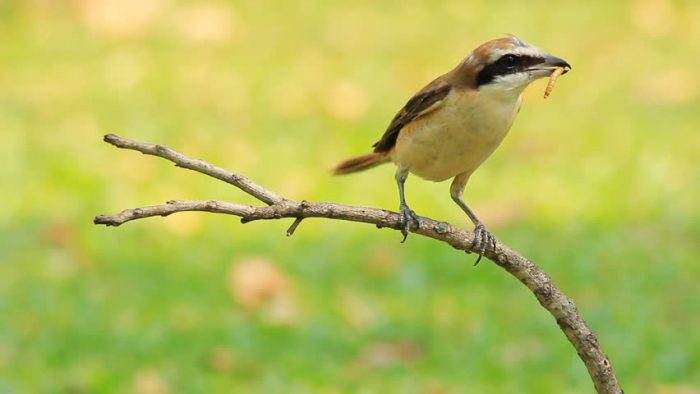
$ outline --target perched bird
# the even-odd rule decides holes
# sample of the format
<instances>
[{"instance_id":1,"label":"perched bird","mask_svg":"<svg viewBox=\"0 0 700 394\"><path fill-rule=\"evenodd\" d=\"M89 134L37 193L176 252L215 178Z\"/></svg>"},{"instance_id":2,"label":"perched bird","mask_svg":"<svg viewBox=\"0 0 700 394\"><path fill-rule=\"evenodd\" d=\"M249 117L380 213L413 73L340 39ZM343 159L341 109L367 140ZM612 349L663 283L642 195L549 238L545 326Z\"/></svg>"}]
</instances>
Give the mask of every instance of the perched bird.
<instances>
[{"instance_id":1,"label":"perched bird","mask_svg":"<svg viewBox=\"0 0 700 394\"><path fill-rule=\"evenodd\" d=\"M476 48L452 70L434 80L414 95L396 115L379 141L373 145L373 152L343 161L334 169L334 174L346 174L365 170L390 161L397 166L395 178L398 186L400 203L402 242L405 241L412 224L418 225L418 217L407 205L404 193L404 185L409 172L430 181L442 181L453 178L450 188L451 198L466 214L474 225L475 239L471 250L483 255L489 242L495 246L495 239L461 197L469 177L492 153L499 145L509 130L521 106L523 90L535 79L550 76L558 67L567 71L572 67L564 60L553 56L512 36L490 40Z\"/></svg>"}]
</instances>

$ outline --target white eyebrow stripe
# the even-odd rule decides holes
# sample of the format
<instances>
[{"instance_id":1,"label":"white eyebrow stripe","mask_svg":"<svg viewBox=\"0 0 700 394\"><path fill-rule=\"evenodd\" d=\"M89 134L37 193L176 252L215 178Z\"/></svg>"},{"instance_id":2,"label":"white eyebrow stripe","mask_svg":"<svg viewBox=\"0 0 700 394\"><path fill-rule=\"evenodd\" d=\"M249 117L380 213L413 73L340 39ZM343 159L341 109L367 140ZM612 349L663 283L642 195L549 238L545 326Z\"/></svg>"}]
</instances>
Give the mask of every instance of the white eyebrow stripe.
<instances>
[{"instance_id":1,"label":"white eyebrow stripe","mask_svg":"<svg viewBox=\"0 0 700 394\"><path fill-rule=\"evenodd\" d=\"M489 63L493 63L499 59L504 55L509 54L525 56L538 57L543 56L543 52L537 48L530 46L516 46L508 49L494 48L489 58Z\"/></svg>"}]
</instances>

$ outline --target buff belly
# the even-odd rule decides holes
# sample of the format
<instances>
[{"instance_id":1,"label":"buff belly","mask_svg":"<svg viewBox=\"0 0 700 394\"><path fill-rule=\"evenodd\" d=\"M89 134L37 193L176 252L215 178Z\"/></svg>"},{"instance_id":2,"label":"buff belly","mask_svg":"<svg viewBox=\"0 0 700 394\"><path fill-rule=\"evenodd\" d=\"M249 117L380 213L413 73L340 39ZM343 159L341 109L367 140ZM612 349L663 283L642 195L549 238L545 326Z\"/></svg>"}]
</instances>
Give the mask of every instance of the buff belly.
<instances>
[{"instance_id":1,"label":"buff belly","mask_svg":"<svg viewBox=\"0 0 700 394\"><path fill-rule=\"evenodd\" d=\"M413 121L401 130L395 146L390 155L391 160L399 167L408 169L411 173L431 181L442 181L463 173L470 175L487 159L500 144L510 128L521 104L521 96L499 96L475 101L476 95L463 93L450 93L439 108ZM470 105L470 102L479 102L479 105Z\"/></svg>"}]
</instances>

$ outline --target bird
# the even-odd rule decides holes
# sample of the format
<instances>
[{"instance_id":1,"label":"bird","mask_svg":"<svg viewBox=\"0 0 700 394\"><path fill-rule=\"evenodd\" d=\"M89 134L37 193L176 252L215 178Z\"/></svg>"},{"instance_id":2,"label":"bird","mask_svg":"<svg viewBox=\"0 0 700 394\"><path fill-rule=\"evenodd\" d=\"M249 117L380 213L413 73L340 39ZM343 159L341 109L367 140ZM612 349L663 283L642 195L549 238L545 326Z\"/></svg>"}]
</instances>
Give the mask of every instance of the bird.
<instances>
[{"instance_id":1,"label":"bird","mask_svg":"<svg viewBox=\"0 0 700 394\"><path fill-rule=\"evenodd\" d=\"M332 170L335 175L349 174L369 169L384 163L393 162L396 166L395 180L398 187L400 216L399 227L405 241L411 228L419 226L418 216L406 203L404 187L408 175L412 174L429 181L440 182L453 178L449 189L451 198L469 218L474 226L474 238L469 252L479 252L478 262L485 253L487 244L496 245L496 239L463 200L462 195L470 177L500 144L510 129L522 105L522 94L526 87L537 79L550 76L555 70L562 68L564 74L572 68L568 62L527 43L512 34L488 41L474 49L450 71L436 78L410 98L391 121L383 135L373 146L372 152L342 161Z\"/></svg>"}]
</instances>

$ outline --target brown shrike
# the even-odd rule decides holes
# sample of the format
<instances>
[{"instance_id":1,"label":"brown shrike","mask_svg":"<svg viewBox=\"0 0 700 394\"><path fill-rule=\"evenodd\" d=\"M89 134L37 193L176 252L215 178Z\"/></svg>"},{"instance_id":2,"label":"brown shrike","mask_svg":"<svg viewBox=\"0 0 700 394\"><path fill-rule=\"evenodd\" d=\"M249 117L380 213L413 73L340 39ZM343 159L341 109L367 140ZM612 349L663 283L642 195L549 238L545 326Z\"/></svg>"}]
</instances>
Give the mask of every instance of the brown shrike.
<instances>
[{"instance_id":1,"label":"brown shrike","mask_svg":"<svg viewBox=\"0 0 700 394\"><path fill-rule=\"evenodd\" d=\"M373 152L341 162L334 170L334 174L346 174L360 171L391 161L398 167L395 176L399 191L402 234L405 240L412 224L418 225L417 215L407 205L404 194L404 184L410 172L432 182L454 178L450 187L450 196L475 225L475 237L472 249L483 255L488 243L495 245L495 239L461 197L469 177L497 148L509 130L521 106L523 90L536 79L549 76L558 68L564 68L564 72L571 68L566 61L548 54L511 35L487 42L475 49L452 70L434 80L412 97L393 119L381 139L373 145Z\"/></svg>"}]
</instances>

